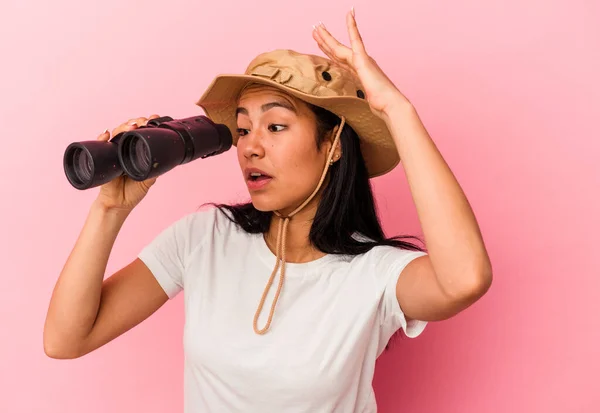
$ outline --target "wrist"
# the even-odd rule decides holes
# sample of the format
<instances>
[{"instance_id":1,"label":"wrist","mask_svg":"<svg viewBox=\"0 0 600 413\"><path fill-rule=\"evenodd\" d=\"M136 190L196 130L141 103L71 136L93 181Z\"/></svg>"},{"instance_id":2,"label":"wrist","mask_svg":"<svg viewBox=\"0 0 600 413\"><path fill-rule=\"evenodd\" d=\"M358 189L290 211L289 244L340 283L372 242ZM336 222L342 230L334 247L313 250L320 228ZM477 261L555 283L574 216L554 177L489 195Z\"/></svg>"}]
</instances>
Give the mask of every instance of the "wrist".
<instances>
[{"instance_id":1,"label":"wrist","mask_svg":"<svg viewBox=\"0 0 600 413\"><path fill-rule=\"evenodd\" d=\"M411 102L403 95L398 91L389 98L387 103L382 113L383 120L387 122L405 114L414 111L414 108Z\"/></svg>"},{"instance_id":2,"label":"wrist","mask_svg":"<svg viewBox=\"0 0 600 413\"><path fill-rule=\"evenodd\" d=\"M109 206L107 205L97 198L92 204L91 208L91 212L100 216L107 218L112 218L124 221L129 215L132 211L129 209L120 208Z\"/></svg>"}]
</instances>

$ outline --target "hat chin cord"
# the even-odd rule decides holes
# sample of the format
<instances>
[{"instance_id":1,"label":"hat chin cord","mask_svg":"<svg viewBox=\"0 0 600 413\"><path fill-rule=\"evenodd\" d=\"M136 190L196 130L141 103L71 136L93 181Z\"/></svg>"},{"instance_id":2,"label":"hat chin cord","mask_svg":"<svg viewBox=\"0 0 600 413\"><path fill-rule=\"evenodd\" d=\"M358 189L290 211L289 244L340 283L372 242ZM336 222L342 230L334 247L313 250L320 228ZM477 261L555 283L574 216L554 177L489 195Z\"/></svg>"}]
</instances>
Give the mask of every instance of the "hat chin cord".
<instances>
[{"instance_id":1,"label":"hat chin cord","mask_svg":"<svg viewBox=\"0 0 600 413\"><path fill-rule=\"evenodd\" d=\"M320 180L316 188L310 196L297 208L285 217L277 211L273 211L282 220L279 220L276 251L277 258L275 267L268 281L255 314L254 318L253 327L256 334L265 334L270 327L277 302L281 292L285 275L285 255L287 230L290 219L307 205L314 197L323 183L330 165L332 164L332 159L345 123L345 117L342 116L340 124L335 136L333 144L329 154ZM278 286L273 301L266 325L261 329L258 328L258 319L262 311L267 296L273 283L276 274L281 266L281 271Z\"/></svg>"}]
</instances>

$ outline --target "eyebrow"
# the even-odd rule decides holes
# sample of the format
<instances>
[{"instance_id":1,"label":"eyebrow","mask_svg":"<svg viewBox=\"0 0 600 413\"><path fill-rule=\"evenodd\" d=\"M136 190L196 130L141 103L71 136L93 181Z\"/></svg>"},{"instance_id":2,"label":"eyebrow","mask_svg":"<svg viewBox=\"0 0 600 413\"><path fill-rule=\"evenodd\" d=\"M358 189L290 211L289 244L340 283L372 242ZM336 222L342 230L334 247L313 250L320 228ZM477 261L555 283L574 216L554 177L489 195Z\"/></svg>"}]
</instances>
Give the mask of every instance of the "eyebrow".
<instances>
[{"instance_id":1,"label":"eyebrow","mask_svg":"<svg viewBox=\"0 0 600 413\"><path fill-rule=\"evenodd\" d=\"M285 109L289 110L297 114L297 111L295 107L289 103L285 101L273 101L275 102L270 102L262 105L261 108L262 112L265 112L272 108L277 107L281 107ZM248 115L247 109L243 107L238 107L236 110L236 115L243 114Z\"/></svg>"}]
</instances>

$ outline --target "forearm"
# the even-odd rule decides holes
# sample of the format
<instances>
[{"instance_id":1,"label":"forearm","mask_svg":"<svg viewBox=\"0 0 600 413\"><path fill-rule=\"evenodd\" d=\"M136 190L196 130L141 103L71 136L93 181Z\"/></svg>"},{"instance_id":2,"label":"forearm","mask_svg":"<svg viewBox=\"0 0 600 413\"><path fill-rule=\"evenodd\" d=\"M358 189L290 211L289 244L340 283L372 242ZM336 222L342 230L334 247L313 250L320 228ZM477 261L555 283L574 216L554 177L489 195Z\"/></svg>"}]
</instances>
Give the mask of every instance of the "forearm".
<instances>
[{"instance_id":1,"label":"forearm","mask_svg":"<svg viewBox=\"0 0 600 413\"><path fill-rule=\"evenodd\" d=\"M89 333L95 321L99 307L103 280L109 256L119 231L128 215L122 212L108 211L94 203L90 210L80 234L67 260L55 286L50 302L44 329L44 345L47 351L69 351Z\"/></svg>"},{"instance_id":2,"label":"forearm","mask_svg":"<svg viewBox=\"0 0 600 413\"><path fill-rule=\"evenodd\" d=\"M462 189L422 123L414 107L404 98L400 96L394 104L389 105L385 120L396 144L418 215L431 261L441 286L450 294L461 294L487 288L491 279L491 266L476 218Z\"/></svg>"}]
</instances>

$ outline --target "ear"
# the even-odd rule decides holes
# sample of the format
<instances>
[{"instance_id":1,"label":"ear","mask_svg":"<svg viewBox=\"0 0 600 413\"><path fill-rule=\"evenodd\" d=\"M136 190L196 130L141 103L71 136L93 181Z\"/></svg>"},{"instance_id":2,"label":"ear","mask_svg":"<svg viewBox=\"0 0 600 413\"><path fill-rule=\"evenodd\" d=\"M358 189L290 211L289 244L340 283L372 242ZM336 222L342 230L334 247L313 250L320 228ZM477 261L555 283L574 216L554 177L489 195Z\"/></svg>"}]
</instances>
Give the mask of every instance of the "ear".
<instances>
[{"instance_id":1,"label":"ear","mask_svg":"<svg viewBox=\"0 0 600 413\"><path fill-rule=\"evenodd\" d=\"M328 139L329 143L328 148L328 152L334 144L334 140L337 133L339 129L339 125L336 125L329 134ZM338 140L336 148L334 152L333 158L332 158L334 162L340 159L342 153L341 148L341 138L338 138Z\"/></svg>"}]
</instances>

